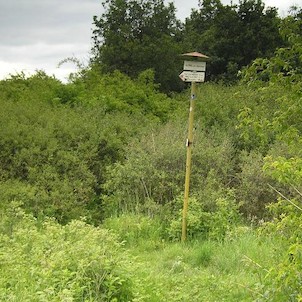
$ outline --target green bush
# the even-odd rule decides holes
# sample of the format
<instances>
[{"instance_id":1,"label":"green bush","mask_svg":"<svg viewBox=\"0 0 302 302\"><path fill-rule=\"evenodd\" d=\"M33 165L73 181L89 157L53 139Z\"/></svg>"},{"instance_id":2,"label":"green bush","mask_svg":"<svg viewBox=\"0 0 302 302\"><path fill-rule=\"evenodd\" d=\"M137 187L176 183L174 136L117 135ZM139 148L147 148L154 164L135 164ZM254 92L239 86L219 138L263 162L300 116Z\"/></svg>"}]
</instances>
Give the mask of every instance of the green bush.
<instances>
[{"instance_id":1,"label":"green bush","mask_svg":"<svg viewBox=\"0 0 302 302\"><path fill-rule=\"evenodd\" d=\"M13 182L18 183L23 187L32 187L31 194L27 199L22 197L25 207L36 215L42 212L48 215L57 217L60 221L64 222L79 216L78 212L82 211L82 215L88 214L85 209L87 205L95 196L96 183L100 177L91 169L92 161L97 155L97 148L102 130L91 122L88 122L90 118L88 114L81 114L64 107L52 108L50 104L38 102L29 104L25 102L12 103L0 100L2 106L0 128L0 159L1 165L0 169L1 181L6 183ZM9 189L17 191L18 185Z\"/></svg>"},{"instance_id":2,"label":"green bush","mask_svg":"<svg viewBox=\"0 0 302 302\"><path fill-rule=\"evenodd\" d=\"M0 104L2 109L0 115L0 180L6 188L10 184L18 184L23 188L31 188L20 200L25 208L36 216L42 215L53 216L63 223L82 216L88 217L91 222L98 223L104 218L104 209L102 205L103 184L106 180L107 167L118 161L123 162L125 145L134 136L138 136L147 125L153 125L168 118L171 101L167 96L157 91L153 81L153 74L151 70L143 72L135 82L119 72L110 75L102 76L93 69L84 70L69 83L65 84L41 72L27 78L23 73L0 82ZM13 200L17 194L18 188L12 187L7 200Z\"/></svg>"},{"instance_id":3,"label":"green bush","mask_svg":"<svg viewBox=\"0 0 302 302\"><path fill-rule=\"evenodd\" d=\"M0 301L7 301L112 301L130 301L133 297L131 281L131 276L126 272L128 264L127 257L121 249L121 244L117 242L116 237L109 231L91 226L82 221L73 221L63 227L51 219L39 221L15 207L1 213L0 231L0 243L1 247L0 258L1 266L0 289Z\"/></svg>"},{"instance_id":4,"label":"green bush","mask_svg":"<svg viewBox=\"0 0 302 302\"><path fill-rule=\"evenodd\" d=\"M267 205L275 200L275 193L269 188L268 184L274 185L274 180L270 176L263 172L262 168L264 163L263 155L259 152L255 151L249 152L244 151L240 153L239 161L239 171L237 175L238 180L238 184L236 190L236 195L238 199L242 201L242 205L240 209L249 220L257 219L261 219L265 218L268 214L266 210L266 205Z\"/></svg>"},{"instance_id":5,"label":"green bush","mask_svg":"<svg viewBox=\"0 0 302 302\"><path fill-rule=\"evenodd\" d=\"M302 245L301 238L302 234L301 229L302 209L298 210L293 204L300 204L297 200L293 199L289 202L283 199L279 199L279 202L271 205L270 209L275 215L274 219L264 225L262 232L272 234L281 238L285 241L285 246L277 264L271 267L262 283L262 296L258 301L300 301L302 297L301 292L302 280L301 276L302 262Z\"/></svg>"},{"instance_id":6,"label":"green bush","mask_svg":"<svg viewBox=\"0 0 302 302\"><path fill-rule=\"evenodd\" d=\"M112 114L118 112L123 112L132 115L144 115L150 119L154 119L162 121L167 121L168 117L173 113L173 109L176 106L168 96L157 91L157 86L154 82L154 72L151 70L146 70L139 74L136 80L132 80L127 75L115 70L113 73L104 75L99 72L98 66L83 71L81 75L73 81L73 86L77 88L80 87L80 91L78 95L77 101L82 104L95 106L100 105L107 114Z\"/></svg>"},{"instance_id":7,"label":"green bush","mask_svg":"<svg viewBox=\"0 0 302 302\"><path fill-rule=\"evenodd\" d=\"M126 157L125 160L115 163L107 169L107 181L104 185L104 188L107 193L104 203L107 208L109 213L131 211L140 211L152 215L159 213L159 208L155 205L164 205L178 194L183 183L184 176L185 154L184 139L182 125L171 122L161 126L150 126L141 137L137 137L131 140L125 150Z\"/></svg>"},{"instance_id":8,"label":"green bush","mask_svg":"<svg viewBox=\"0 0 302 302\"><path fill-rule=\"evenodd\" d=\"M201 199L194 197L189 198L189 207L187 217L187 234L188 238L194 238L219 240L223 240L228 232L229 232L240 223L241 219L240 214L238 209L240 205L236 202L232 191L222 193L221 191L220 196L207 196L209 199ZM173 240L179 240L181 236L182 220L182 210L177 210L171 220L168 230L169 237ZM174 202L175 203L174 208L182 209L183 197L179 196Z\"/></svg>"},{"instance_id":9,"label":"green bush","mask_svg":"<svg viewBox=\"0 0 302 302\"><path fill-rule=\"evenodd\" d=\"M300 301L302 297L301 293L302 281L301 271L302 267L302 236L301 225L302 215L301 198L302 194L300 190L302 178L301 169L301 162L300 158L293 158L287 159L283 157L272 158L267 156L264 168L265 173L271 175L275 180L279 182L280 186L292 184L292 191L285 191L286 193L279 192L275 187L274 190L277 191L279 196L278 201L269 205L269 209L272 214L273 219L264 224L262 228L262 232L272 234L283 239L285 243L285 247L277 265L271 267L265 279L262 283L262 295L259 301ZM283 194L289 194L287 197Z\"/></svg>"},{"instance_id":10,"label":"green bush","mask_svg":"<svg viewBox=\"0 0 302 302\"><path fill-rule=\"evenodd\" d=\"M129 144L125 149L126 156L125 160L115 163L108 168L107 181L103 187L107 193L104 203L107 208L109 213L140 210L147 211L146 203L151 201L156 205L165 205L178 196L183 189L185 176L186 147L184 143L186 136L186 126L177 119L156 127L147 129L141 137L130 140ZM195 195L203 191L208 175L212 174L222 186L226 186L233 178L234 168L233 164L234 149L230 138L219 130L208 133L201 128L195 131L195 139L193 151L193 163L191 181L191 188ZM158 213L158 208L154 207L152 209Z\"/></svg>"}]
</instances>

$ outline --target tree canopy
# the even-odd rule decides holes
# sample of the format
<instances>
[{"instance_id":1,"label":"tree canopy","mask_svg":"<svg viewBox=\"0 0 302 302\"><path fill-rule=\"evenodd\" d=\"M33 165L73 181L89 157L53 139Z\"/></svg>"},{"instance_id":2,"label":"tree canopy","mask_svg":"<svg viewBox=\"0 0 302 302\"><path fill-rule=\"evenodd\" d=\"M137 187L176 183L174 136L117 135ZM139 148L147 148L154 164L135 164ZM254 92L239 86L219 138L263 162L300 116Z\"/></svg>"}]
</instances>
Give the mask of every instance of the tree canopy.
<instances>
[{"instance_id":1,"label":"tree canopy","mask_svg":"<svg viewBox=\"0 0 302 302\"><path fill-rule=\"evenodd\" d=\"M155 78L157 82L161 84L162 90L178 90L180 84L178 78L179 64L176 60L177 56L181 53L181 24L177 19L175 15L175 6L171 3L165 5L164 0L143 0L139 1L129 0L110 0L103 3L103 7L105 11L100 17L95 16L94 21L95 29L93 33L94 45L94 62L100 63L102 70L106 72L110 72L117 69L126 74L132 77L136 77L140 72L146 69L153 68L155 72Z\"/></svg>"},{"instance_id":2,"label":"tree canopy","mask_svg":"<svg viewBox=\"0 0 302 302\"><path fill-rule=\"evenodd\" d=\"M143 70L151 68L155 70L155 81L160 84L163 91L179 91L183 86L177 77L182 67L178 55L184 52L197 51L204 53L212 58L208 70L207 77L215 80L219 79L232 80L236 79L238 71L258 57L268 58L272 56L276 49L286 44L280 32L280 23L282 19L278 15L277 9L273 7L265 8L263 0L240 0L238 5L223 5L220 0L207 0L199 1L199 9L192 9L191 15L183 23L177 19L175 14L176 10L173 3L165 4L164 0L128 0L124 1L118 0L108 0L103 3L104 12L100 17L94 16L93 47L93 55L92 62L100 65L103 72L111 72L116 69L134 78Z\"/></svg>"},{"instance_id":3,"label":"tree canopy","mask_svg":"<svg viewBox=\"0 0 302 302\"><path fill-rule=\"evenodd\" d=\"M212 59L209 74L212 78L216 78L220 76L231 78L235 77L239 69L245 66L258 57L268 57L272 56L276 48L282 44L282 40L279 31L279 20L276 8L269 8L265 9L264 3L260 0L247 0L239 1L239 5L222 5L221 0L205 0L199 2L199 10L193 10L190 17L186 21L186 30L187 44L190 45L200 51L205 51Z\"/></svg>"}]
</instances>

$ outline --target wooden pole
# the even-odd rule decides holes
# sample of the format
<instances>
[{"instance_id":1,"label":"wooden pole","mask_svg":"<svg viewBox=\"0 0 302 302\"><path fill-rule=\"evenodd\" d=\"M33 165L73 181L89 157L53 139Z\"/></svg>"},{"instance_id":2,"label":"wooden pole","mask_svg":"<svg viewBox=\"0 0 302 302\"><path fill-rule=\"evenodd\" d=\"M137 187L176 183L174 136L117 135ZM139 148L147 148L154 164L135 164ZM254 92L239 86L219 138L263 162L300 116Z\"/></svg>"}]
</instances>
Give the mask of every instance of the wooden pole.
<instances>
[{"instance_id":1,"label":"wooden pole","mask_svg":"<svg viewBox=\"0 0 302 302\"><path fill-rule=\"evenodd\" d=\"M183 206L182 229L181 243L186 241L187 233L187 214L188 210L189 190L190 185L191 165L192 150L193 138L193 132L194 114L194 110L197 91L196 86L196 82L192 82L191 85L191 95L190 102L189 119L189 123L188 136L186 145L187 149L186 165L185 186L184 202Z\"/></svg>"}]
</instances>

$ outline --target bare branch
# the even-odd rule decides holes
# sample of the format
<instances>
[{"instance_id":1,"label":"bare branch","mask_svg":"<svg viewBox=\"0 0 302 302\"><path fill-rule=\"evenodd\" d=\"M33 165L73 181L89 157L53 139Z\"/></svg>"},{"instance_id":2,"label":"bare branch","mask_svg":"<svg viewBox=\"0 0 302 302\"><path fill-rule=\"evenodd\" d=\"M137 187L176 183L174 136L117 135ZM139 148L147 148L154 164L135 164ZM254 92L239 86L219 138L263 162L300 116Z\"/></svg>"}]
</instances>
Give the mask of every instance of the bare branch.
<instances>
[{"instance_id":1,"label":"bare branch","mask_svg":"<svg viewBox=\"0 0 302 302\"><path fill-rule=\"evenodd\" d=\"M281 197L287 201L295 207L301 211L302 211L302 208L297 205L289 199L286 197L280 192L275 188L269 184L268 185L268 186L281 196Z\"/></svg>"}]
</instances>

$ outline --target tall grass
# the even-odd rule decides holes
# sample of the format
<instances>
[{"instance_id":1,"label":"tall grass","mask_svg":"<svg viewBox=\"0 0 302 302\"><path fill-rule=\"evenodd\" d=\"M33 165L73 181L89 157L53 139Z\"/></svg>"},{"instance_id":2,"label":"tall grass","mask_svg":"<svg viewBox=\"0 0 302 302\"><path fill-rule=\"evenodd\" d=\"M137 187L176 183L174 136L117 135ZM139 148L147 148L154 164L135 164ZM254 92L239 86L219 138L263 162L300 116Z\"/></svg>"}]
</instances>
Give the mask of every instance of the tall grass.
<instances>
[{"instance_id":1,"label":"tall grass","mask_svg":"<svg viewBox=\"0 0 302 302\"><path fill-rule=\"evenodd\" d=\"M261 235L254 229L250 227L239 227L231 232L222 241L208 240L197 240L189 241L185 244L178 242L165 241L158 231L159 222L139 216L131 215L128 218L126 214L119 218L109 219L106 223L107 227L114 227L114 231L118 233L120 237L127 240L126 248L134 258L130 269L134 277L134 284L136 295L135 301L224 301L254 301L262 295L258 289L270 267L277 263L282 249L282 242L275 238Z\"/></svg>"}]
</instances>

